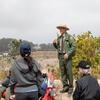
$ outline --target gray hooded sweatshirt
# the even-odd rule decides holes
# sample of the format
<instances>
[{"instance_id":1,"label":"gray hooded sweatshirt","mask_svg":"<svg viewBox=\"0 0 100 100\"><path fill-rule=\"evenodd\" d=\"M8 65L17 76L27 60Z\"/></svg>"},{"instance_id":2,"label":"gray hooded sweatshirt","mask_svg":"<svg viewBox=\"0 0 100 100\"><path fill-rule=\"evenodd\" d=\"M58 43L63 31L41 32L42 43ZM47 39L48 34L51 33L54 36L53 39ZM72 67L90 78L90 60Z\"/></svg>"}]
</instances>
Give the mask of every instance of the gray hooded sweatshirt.
<instances>
[{"instance_id":1,"label":"gray hooded sweatshirt","mask_svg":"<svg viewBox=\"0 0 100 100\"><path fill-rule=\"evenodd\" d=\"M16 93L21 93L27 91L33 90L36 89L40 90L41 86L41 77L40 66L34 59L33 62L33 69L30 71L27 64L24 59L20 58L21 59L16 60L13 65L12 68L10 80L10 83L11 87L15 86L16 87L15 92ZM11 90L11 93L14 94L14 92L15 91Z\"/></svg>"}]
</instances>

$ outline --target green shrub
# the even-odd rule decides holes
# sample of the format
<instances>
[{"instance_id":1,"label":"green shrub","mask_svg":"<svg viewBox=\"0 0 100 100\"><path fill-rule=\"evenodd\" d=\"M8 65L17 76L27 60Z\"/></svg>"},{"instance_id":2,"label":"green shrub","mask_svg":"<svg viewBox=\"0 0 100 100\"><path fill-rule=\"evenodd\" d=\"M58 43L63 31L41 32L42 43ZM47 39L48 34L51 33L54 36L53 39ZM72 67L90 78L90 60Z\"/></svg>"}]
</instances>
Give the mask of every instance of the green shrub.
<instances>
[{"instance_id":1,"label":"green shrub","mask_svg":"<svg viewBox=\"0 0 100 100\"><path fill-rule=\"evenodd\" d=\"M90 64L92 68L94 68L99 65L100 61L99 62L100 56L100 55L98 51L99 51L100 46L100 42L98 44L98 40L99 42L100 40L100 38L98 38L92 37L94 36L90 33L92 32L87 32L82 34L81 34L77 36L76 43L76 53L74 57L73 58L73 67L77 67L75 66L82 60L87 60Z\"/></svg>"}]
</instances>

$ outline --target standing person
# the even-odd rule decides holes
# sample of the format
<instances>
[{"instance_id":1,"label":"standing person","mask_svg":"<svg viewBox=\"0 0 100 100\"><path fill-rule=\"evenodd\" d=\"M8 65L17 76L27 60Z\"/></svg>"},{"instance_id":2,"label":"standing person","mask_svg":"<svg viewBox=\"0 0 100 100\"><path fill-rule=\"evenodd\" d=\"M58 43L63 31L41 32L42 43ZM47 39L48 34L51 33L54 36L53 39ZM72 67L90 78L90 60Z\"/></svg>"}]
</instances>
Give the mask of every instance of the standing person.
<instances>
[{"instance_id":1,"label":"standing person","mask_svg":"<svg viewBox=\"0 0 100 100\"><path fill-rule=\"evenodd\" d=\"M15 99L16 100L38 100L38 94L41 88L41 78L40 65L30 56L31 52L31 46L27 43L23 43L20 47L20 52L21 58L20 58L16 60L15 61L12 67L11 76L11 78L10 83L12 88L14 84L16 88L15 91L15 95L14 94L14 92L12 89L11 92L11 99L13 99L14 97L15 96Z\"/></svg>"},{"instance_id":2,"label":"standing person","mask_svg":"<svg viewBox=\"0 0 100 100\"><path fill-rule=\"evenodd\" d=\"M100 100L100 87L96 79L90 75L91 71L90 65L89 65L87 61L81 61L78 65L77 67L79 71L78 74L81 75L81 78L76 81L76 86L73 96L73 100Z\"/></svg>"},{"instance_id":3,"label":"standing person","mask_svg":"<svg viewBox=\"0 0 100 100\"><path fill-rule=\"evenodd\" d=\"M57 26L57 29L59 29L61 34L58 38L59 39L55 39L53 42L54 47L57 49L58 52L59 66L60 64L61 76L62 77L63 89L59 92L63 93L68 92L70 95L73 91L73 82L72 67L72 58L75 52L75 42L72 36L66 32L70 29L64 24Z\"/></svg>"}]
</instances>

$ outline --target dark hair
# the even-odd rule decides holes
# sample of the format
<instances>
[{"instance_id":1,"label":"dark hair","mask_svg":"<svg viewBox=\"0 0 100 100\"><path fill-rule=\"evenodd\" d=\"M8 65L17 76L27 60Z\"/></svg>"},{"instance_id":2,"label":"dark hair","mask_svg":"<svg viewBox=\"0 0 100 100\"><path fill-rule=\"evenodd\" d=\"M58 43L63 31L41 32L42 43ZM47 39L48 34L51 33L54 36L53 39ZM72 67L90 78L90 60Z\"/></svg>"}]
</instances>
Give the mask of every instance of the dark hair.
<instances>
[{"instance_id":1,"label":"dark hair","mask_svg":"<svg viewBox=\"0 0 100 100\"><path fill-rule=\"evenodd\" d=\"M45 78L47 77L47 74L42 74L42 77Z\"/></svg>"},{"instance_id":2,"label":"dark hair","mask_svg":"<svg viewBox=\"0 0 100 100\"><path fill-rule=\"evenodd\" d=\"M33 58L29 55L27 56L22 56L26 62L28 66L30 71L33 69Z\"/></svg>"}]
</instances>

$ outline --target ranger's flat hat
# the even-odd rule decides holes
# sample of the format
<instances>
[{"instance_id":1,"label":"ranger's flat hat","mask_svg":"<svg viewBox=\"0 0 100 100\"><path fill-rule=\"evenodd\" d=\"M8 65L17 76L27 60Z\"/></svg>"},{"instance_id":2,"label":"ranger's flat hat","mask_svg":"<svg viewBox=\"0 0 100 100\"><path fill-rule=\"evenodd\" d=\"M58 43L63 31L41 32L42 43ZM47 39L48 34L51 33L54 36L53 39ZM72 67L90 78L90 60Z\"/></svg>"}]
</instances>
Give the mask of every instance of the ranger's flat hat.
<instances>
[{"instance_id":1,"label":"ranger's flat hat","mask_svg":"<svg viewBox=\"0 0 100 100\"><path fill-rule=\"evenodd\" d=\"M67 24L61 24L55 28L58 28L56 29L64 28L68 30L70 29L65 25Z\"/></svg>"}]
</instances>

